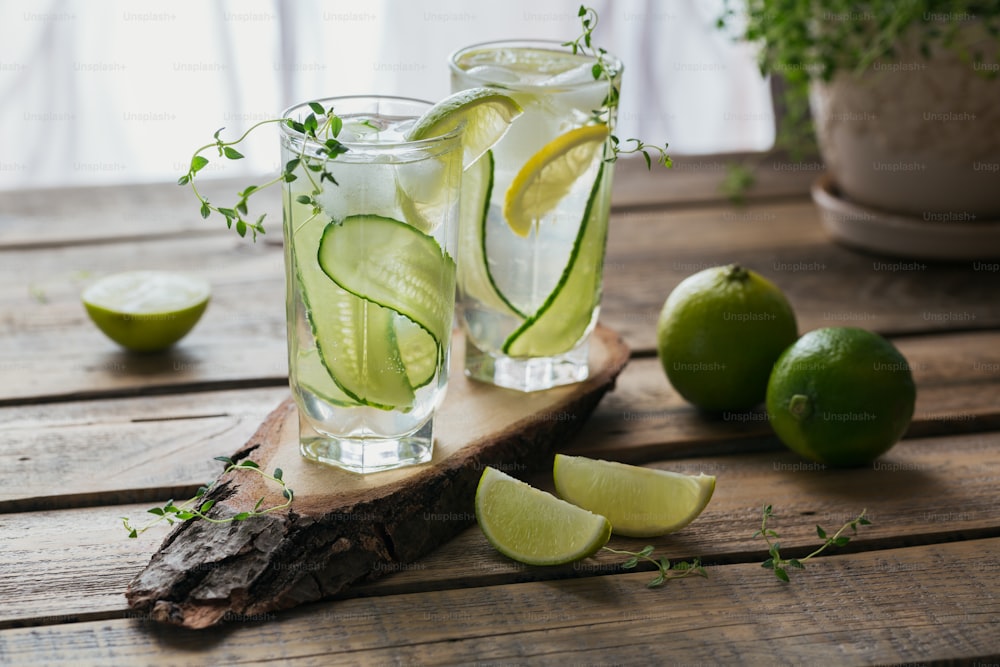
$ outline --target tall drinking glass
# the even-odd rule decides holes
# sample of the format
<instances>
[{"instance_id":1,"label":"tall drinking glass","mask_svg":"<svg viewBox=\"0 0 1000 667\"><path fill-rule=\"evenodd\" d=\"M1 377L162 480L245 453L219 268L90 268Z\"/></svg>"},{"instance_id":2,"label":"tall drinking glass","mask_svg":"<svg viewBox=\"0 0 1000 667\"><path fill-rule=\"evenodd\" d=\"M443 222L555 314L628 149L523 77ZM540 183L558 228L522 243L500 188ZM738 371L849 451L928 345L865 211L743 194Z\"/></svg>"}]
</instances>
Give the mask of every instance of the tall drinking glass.
<instances>
[{"instance_id":1,"label":"tall drinking glass","mask_svg":"<svg viewBox=\"0 0 1000 667\"><path fill-rule=\"evenodd\" d=\"M555 42L507 41L475 45L455 52L449 59L453 92L476 86L495 88L516 99L525 110L491 152L469 167L464 178L459 253L459 306L465 337L465 373L472 378L521 391L533 391L583 381L588 375L588 341L598 317L609 213L613 163L604 161L610 154L609 136L616 120L617 104L610 85L618 86L623 65L610 54L603 56L609 77L593 78L594 57L573 54Z\"/></svg>"},{"instance_id":2,"label":"tall drinking glass","mask_svg":"<svg viewBox=\"0 0 1000 667\"><path fill-rule=\"evenodd\" d=\"M433 417L445 394L455 298L455 261L462 154L461 128L443 136L419 141L406 141L406 130L431 104L414 100L385 97L345 97L317 101L327 110L331 105L343 124L334 141L327 119L305 104L287 109L285 117L320 129L316 138L282 125L281 143L283 162L296 178L283 184L289 369L290 383L300 417L300 452L306 458L364 474L429 461L433 446Z\"/></svg>"}]
</instances>

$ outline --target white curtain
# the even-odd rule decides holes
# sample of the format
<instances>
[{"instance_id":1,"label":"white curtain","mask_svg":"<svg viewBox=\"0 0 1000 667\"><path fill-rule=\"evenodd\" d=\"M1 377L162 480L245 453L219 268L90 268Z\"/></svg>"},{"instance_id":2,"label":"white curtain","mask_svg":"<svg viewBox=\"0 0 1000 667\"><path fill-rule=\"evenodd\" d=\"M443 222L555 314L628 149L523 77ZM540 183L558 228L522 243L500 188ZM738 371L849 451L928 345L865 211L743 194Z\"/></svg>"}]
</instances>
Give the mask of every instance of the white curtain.
<instances>
[{"instance_id":1,"label":"white curtain","mask_svg":"<svg viewBox=\"0 0 1000 667\"><path fill-rule=\"evenodd\" d=\"M195 148L211 141L212 132L225 125L225 136L234 136L256 121L275 116L292 103L326 96L377 93L437 100L449 93L447 54L472 43L509 38L571 39L579 34L578 0L316 0L3 0L0 4L0 189L173 180L184 171ZM767 149L774 138L767 83L757 73L751 52L713 28L721 4L716 0L591 0L601 17L594 41L625 61L618 135L659 143L669 141L673 154L688 154ZM277 145L274 133L266 131L244 151L248 159L205 171L234 177L277 169Z\"/></svg>"}]
</instances>

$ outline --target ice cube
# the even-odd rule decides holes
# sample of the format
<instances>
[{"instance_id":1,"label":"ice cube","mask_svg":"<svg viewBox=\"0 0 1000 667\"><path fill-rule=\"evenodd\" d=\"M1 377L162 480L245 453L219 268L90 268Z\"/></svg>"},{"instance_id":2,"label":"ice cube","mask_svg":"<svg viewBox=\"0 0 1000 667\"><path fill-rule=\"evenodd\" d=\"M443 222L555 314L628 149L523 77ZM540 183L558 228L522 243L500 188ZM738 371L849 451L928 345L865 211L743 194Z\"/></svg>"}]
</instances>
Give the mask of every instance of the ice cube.
<instances>
[{"instance_id":1,"label":"ice cube","mask_svg":"<svg viewBox=\"0 0 1000 667\"><path fill-rule=\"evenodd\" d=\"M487 84L497 84L501 85L518 83L520 79L516 73L506 68L494 65L477 65L466 70L467 75Z\"/></svg>"},{"instance_id":2,"label":"ice cube","mask_svg":"<svg viewBox=\"0 0 1000 667\"><path fill-rule=\"evenodd\" d=\"M593 83L595 80L592 71L593 63L584 63L582 64L554 75L540 82L540 85L551 87L576 86L582 84Z\"/></svg>"}]
</instances>

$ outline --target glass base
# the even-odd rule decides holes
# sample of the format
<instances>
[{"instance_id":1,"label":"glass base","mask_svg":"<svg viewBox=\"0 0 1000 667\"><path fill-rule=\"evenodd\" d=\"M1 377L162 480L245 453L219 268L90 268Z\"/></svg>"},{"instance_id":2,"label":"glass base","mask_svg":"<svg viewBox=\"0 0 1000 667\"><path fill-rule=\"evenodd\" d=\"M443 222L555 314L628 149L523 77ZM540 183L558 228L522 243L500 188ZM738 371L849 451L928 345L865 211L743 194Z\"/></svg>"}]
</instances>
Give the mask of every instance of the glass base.
<instances>
[{"instance_id":1,"label":"glass base","mask_svg":"<svg viewBox=\"0 0 1000 667\"><path fill-rule=\"evenodd\" d=\"M532 392L580 382L587 379L589 372L588 362L589 346L589 337L574 349L564 354L552 357L522 358L509 357L502 354L486 352L477 348L473 342L466 336L465 345L465 375L472 379L502 387L525 392Z\"/></svg>"},{"instance_id":2,"label":"glass base","mask_svg":"<svg viewBox=\"0 0 1000 667\"><path fill-rule=\"evenodd\" d=\"M413 434L393 439L367 437L340 438L319 434L309 424L300 422L300 453L304 458L323 464L338 467L351 472L366 474L426 463L431 460L433 452L433 418Z\"/></svg>"}]
</instances>

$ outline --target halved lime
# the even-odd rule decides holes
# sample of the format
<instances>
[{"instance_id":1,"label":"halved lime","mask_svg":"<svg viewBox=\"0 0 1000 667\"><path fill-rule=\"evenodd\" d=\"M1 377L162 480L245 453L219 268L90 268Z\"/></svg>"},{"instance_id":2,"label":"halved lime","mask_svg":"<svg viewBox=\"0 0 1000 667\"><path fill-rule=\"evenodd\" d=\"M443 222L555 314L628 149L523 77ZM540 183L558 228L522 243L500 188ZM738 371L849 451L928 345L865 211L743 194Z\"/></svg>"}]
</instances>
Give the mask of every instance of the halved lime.
<instances>
[{"instance_id":1,"label":"halved lime","mask_svg":"<svg viewBox=\"0 0 1000 667\"><path fill-rule=\"evenodd\" d=\"M580 127L565 133L548 143L525 163L513 180L505 196L503 214L510 228L518 235L527 237L535 223L555 208L569 192L578 179L591 168L595 160L600 157L609 132L607 125L597 124Z\"/></svg>"},{"instance_id":2,"label":"halved lime","mask_svg":"<svg viewBox=\"0 0 1000 667\"><path fill-rule=\"evenodd\" d=\"M488 541L499 551L510 558L529 565L554 565L572 562L592 555L607 543L611 533L611 525L606 518L575 506L491 467L486 467L480 480L475 497L475 512L479 525Z\"/></svg>"},{"instance_id":3,"label":"halved lime","mask_svg":"<svg viewBox=\"0 0 1000 667\"><path fill-rule=\"evenodd\" d=\"M472 88L455 93L434 105L417 120L407 135L407 139L413 141L444 135L464 123L463 138L463 168L472 164L503 137L510 125L522 112L520 105L510 97L487 88Z\"/></svg>"},{"instance_id":4,"label":"halved lime","mask_svg":"<svg viewBox=\"0 0 1000 667\"><path fill-rule=\"evenodd\" d=\"M610 195L603 163L592 188L569 260L556 286L536 313L508 336L503 346L504 353L514 357L553 356L567 352L576 346L592 324L595 309L600 299L603 262L608 228L608 217L605 213L604 198Z\"/></svg>"},{"instance_id":5,"label":"halved lime","mask_svg":"<svg viewBox=\"0 0 1000 667\"><path fill-rule=\"evenodd\" d=\"M205 280L188 275L162 271L133 271L106 276L91 285L82 293L81 298L88 314L101 331L114 341L130 350L148 352L166 349L181 339L195 326L207 307L210 297L210 286Z\"/></svg>"},{"instance_id":6,"label":"halved lime","mask_svg":"<svg viewBox=\"0 0 1000 667\"><path fill-rule=\"evenodd\" d=\"M714 493L716 478L705 474L695 476L601 460L556 454L553 473L557 493L565 500L575 505L608 517L615 534L634 537L652 537L676 531L686 526L701 514Z\"/></svg>"}]
</instances>

